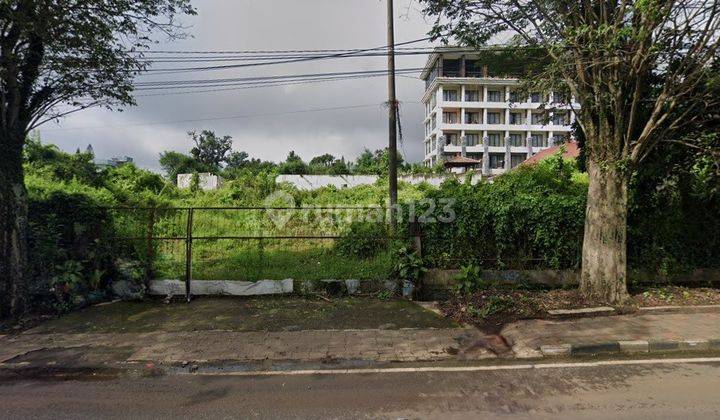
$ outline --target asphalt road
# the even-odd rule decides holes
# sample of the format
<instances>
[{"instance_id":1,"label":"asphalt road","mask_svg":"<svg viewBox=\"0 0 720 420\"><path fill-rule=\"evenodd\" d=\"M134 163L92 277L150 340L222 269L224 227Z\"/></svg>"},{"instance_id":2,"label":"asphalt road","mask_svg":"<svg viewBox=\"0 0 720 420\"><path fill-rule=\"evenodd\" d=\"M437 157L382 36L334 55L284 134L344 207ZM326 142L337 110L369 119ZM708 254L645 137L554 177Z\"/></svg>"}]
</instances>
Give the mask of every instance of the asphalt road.
<instances>
[{"instance_id":1,"label":"asphalt road","mask_svg":"<svg viewBox=\"0 0 720 420\"><path fill-rule=\"evenodd\" d=\"M183 375L152 378L121 378L99 381L80 380L64 381L12 380L0 383L0 417L5 418L362 418L483 418L506 417L535 418L685 418L720 418L720 363L679 363L673 364L578 367L464 372L415 372L274 376L209 376Z\"/></svg>"}]
</instances>

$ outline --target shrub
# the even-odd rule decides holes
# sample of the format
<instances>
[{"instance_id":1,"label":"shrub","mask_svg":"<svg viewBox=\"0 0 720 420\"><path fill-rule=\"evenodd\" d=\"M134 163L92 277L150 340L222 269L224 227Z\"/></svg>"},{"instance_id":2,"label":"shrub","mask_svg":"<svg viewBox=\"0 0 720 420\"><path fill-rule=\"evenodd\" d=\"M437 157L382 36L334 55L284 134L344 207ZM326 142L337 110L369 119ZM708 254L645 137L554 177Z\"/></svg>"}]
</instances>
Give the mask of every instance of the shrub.
<instances>
[{"instance_id":1,"label":"shrub","mask_svg":"<svg viewBox=\"0 0 720 420\"><path fill-rule=\"evenodd\" d=\"M28 233L29 269L33 302L40 305L42 309L66 310L71 308L78 296L104 288L113 268L112 259L115 252L112 242L109 238L112 234L112 221L106 209L93 197L78 193L66 193L59 191L53 191L48 194L38 194L36 190L29 198L29 229Z\"/></svg>"},{"instance_id":2,"label":"shrub","mask_svg":"<svg viewBox=\"0 0 720 420\"><path fill-rule=\"evenodd\" d=\"M393 255L395 262L393 269L393 275L396 279L403 280L407 280L413 282L417 282L426 270L422 259L417 253L406 246L401 246L393 251Z\"/></svg>"},{"instance_id":3,"label":"shrub","mask_svg":"<svg viewBox=\"0 0 720 420\"><path fill-rule=\"evenodd\" d=\"M382 223L361 221L351 223L345 230L337 240L335 246L340 254L347 257L362 258L367 259L376 256L381 250L386 248L388 243L388 232L386 226Z\"/></svg>"},{"instance_id":4,"label":"shrub","mask_svg":"<svg viewBox=\"0 0 720 420\"><path fill-rule=\"evenodd\" d=\"M466 264L473 264L483 268L514 268L518 269L535 268L573 268L579 265L583 231L587 184L573 176L572 165L563 161L552 160L530 167L520 167L495 179L493 183L481 182L474 186L452 180L444 183L438 191L431 191L428 195L436 204L449 199L454 199L453 211L456 217L446 224L439 221L448 212L439 203L431 214L438 222L423 224L423 250L426 260L433 266L444 268L453 268ZM425 209L421 209L415 213L421 215Z\"/></svg>"}]
</instances>

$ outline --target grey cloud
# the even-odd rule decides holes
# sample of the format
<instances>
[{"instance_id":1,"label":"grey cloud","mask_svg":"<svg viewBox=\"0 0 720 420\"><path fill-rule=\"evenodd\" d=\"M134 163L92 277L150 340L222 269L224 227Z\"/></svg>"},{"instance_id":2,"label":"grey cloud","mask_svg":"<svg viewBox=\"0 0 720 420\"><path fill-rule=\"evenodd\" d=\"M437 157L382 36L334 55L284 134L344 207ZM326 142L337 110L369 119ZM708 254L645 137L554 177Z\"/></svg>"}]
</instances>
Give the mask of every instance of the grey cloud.
<instances>
[{"instance_id":1,"label":"grey cloud","mask_svg":"<svg viewBox=\"0 0 720 420\"><path fill-rule=\"evenodd\" d=\"M237 149L247 151L251 156L274 161L282 160L291 149L307 159L325 152L353 159L365 148L376 149L387 144L387 111L380 106L386 99L386 79L377 78L268 88L167 96L138 97L138 105L120 113L97 109L81 112L63 120L60 125L48 125L40 129L43 139L70 150L92 143L99 158L121 155L133 156L141 166L157 169L157 155L164 150L187 151L190 145L185 132L191 129L210 129L233 136ZM187 21L192 38L168 44L162 42L156 49L188 50L322 49L371 47L385 45L385 2L375 0L320 0L302 1L280 0L195 0L199 15ZM176 80L385 69L386 59L375 57L324 61L221 71L157 76L143 76L143 80ZM425 85L419 80L400 77L398 81L398 98L402 102L403 150L408 160L419 161L422 157L422 107L418 103ZM396 42L424 38L429 26L414 5L408 6L412 0L396 1ZM278 113L307 109L361 105L377 103L376 107L197 122L143 125L160 121L172 121L243 115ZM425 56L404 56L397 59L397 68L422 67ZM95 129L73 130L56 130L61 127L114 126Z\"/></svg>"}]
</instances>

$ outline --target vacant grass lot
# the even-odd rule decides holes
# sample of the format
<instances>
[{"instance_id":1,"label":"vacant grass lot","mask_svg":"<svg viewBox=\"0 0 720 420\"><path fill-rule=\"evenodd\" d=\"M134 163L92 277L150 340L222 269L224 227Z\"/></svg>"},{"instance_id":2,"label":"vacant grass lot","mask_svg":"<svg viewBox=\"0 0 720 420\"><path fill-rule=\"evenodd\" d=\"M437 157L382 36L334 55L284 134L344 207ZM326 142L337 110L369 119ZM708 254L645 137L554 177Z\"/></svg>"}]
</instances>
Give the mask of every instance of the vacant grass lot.
<instances>
[{"instance_id":1,"label":"vacant grass lot","mask_svg":"<svg viewBox=\"0 0 720 420\"><path fill-rule=\"evenodd\" d=\"M274 244L259 244L257 240L247 241L225 240L202 240L193 243L193 279L202 280L239 280L252 281L268 279L275 280L290 278L298 280L348 279L372 280L388 278L392 264L391 255L387 250L383 250L375 257L369 259L351 258L338 254L331 240L317 241L283 240L273 240ZM184 243L180 241L178 250L169 249L160 253L156 261L156 278L169 279L184 279L185 267Z\"/></svg>"},{"instance_id":2,"label":"vacant grass lot","mask_svg":"<svg viewBox=\"0 0 720 420\"><path fill-rule=\"evenodd\" d=\"M200 280L240 280L251 281L267 279L276 280L290 278L301 280L342 279L387 279L393 262L387 249L379 249L377 255L368 259L348 257L337 253L334 237L340 235L353 220L381 220L382 209L309 209L296 210L199 209L194 211L192 224L193 248L192 258L193 278ZM188 214L187 209L165 209L157 213L153 231L155 251L153 264L156 278L179 279L184 277L186 254L184 238L187 234ZM142 238L147 231L148 215L141 212L120 214L125 237ZM140 257L146 255L144 240L138 239L134 244Z\"/></svg>"}]
</instances>

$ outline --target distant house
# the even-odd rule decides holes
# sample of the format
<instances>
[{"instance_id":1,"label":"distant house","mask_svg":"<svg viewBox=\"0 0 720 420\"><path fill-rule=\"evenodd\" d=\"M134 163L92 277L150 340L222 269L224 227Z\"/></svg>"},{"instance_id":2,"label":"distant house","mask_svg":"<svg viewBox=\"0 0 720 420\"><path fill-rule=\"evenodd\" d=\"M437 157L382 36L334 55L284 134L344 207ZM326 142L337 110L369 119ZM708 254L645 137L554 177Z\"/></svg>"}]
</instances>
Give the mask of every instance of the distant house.
<instances>
[{"instance_id":1,"label":"distant house","mask_svg":"<svg viewBox=\"0 0 720 420\"><path fill-rule=\"evenodd\" d=\"M216 175L209 173L198 173L198 186L201 190L210 191L219 189L222 185L222 178ZM194 174L190 173L186 174L178 174L177 179L177 186L181 189L188 189L192 186Z\"/></svg>"},{"instance_id":2,"label":"distant house","mask_svg":"<svg viewBox=\"0 0 720 420\"><path fill-rule=\"evenodd\" d=\"M112 168L116 168L126 164L133 163L134 159L128 156L122 157L113 157L109 159L101 161L96 163L96 166L100 169Z\"/></svg>"}]
</instances>

